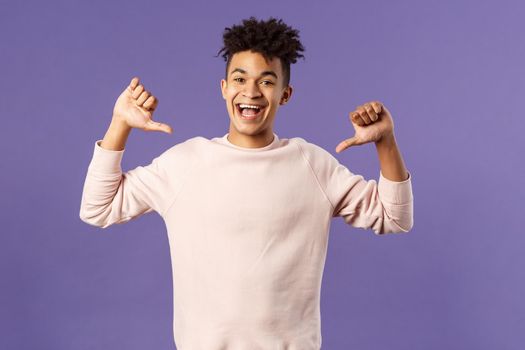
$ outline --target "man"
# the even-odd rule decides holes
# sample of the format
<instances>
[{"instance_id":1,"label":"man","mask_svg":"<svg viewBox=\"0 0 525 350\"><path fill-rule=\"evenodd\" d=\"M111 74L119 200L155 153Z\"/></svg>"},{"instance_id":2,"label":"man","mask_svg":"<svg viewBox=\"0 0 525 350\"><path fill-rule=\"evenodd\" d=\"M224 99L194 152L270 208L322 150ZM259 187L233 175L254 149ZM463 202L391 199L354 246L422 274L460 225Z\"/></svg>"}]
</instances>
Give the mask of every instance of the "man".
<instances>
[{"instance_id":1,"label":"man","mask_svg":"<svg viewBox=\"0 0 525 350\"><path fill-rule=\"evenodd\" d=\"M151 120L159 101L135 77L116 102L110 126L103 140L97 140L86 177L80 211L81 220L103 228L125 222L154 210L164 219L169 238L174 288L174 338L178 350L263 349L320 349L322 341L320 319L320 290L331 218L339 216L352 226L372 230L377 234L409 231L413 224L413 200L410 174L405 167L394 137L392 117L386 107L377 101L366 103L350 113L350 120L356 131L354 136L341 142L335 149L339 152L351 146L375 142L381 167L379 182L354 174L327 151L301 138L281 139L273 130L274 119L279 107L289 102L294 88L289 84L291 66L303 50L296 31L279 20L258 21L253 16L241 25L226 28L224 35L224 57L227 61L225 79L221 79L221 90L230 119L229 133L211 140L198 136L171 147L147 165L123 173L120 166L127 138L132 128L172 133L171 126Z\"/></svg>"}]
</instances>

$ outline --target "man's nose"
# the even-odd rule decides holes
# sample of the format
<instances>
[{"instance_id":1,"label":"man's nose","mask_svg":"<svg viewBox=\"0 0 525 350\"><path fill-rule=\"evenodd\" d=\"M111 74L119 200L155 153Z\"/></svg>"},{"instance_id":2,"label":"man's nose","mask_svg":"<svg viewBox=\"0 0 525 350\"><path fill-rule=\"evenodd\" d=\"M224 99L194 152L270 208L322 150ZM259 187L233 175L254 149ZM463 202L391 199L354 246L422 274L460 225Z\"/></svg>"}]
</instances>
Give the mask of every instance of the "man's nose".
<instances>
[{"instance_id":1,"label":"man's nose","mask_svg":"<svg viewBox=\"0 0 525 350\"><path fill-rule=\"evenodd\" d=\"M258 97L262 94L261 93L258 87L257 83L246 83L243 91L243 95L247 97L254 98Z\"/></svg>"}]
</instances>

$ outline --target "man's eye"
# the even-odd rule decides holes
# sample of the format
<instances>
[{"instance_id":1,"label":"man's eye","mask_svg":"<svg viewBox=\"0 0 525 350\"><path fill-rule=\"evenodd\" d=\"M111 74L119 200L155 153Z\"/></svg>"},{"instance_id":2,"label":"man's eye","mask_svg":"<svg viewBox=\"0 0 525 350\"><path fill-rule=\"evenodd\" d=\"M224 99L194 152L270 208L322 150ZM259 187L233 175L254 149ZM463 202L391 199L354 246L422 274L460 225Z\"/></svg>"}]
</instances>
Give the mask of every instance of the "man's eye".
<instances>
[{"instance_id":1,"label":"man's eye","mask_svg":"<svg viewBox=\"0 0 525 350\"><path fill-rule=\"evenodd\" d=\"M261 82L265 84L263 85L272 85L273 83L272 81L266 80ZM244 81L244 78L239 77L232 79L237 82L241 82Z\"/></svg>"}]
</instances>

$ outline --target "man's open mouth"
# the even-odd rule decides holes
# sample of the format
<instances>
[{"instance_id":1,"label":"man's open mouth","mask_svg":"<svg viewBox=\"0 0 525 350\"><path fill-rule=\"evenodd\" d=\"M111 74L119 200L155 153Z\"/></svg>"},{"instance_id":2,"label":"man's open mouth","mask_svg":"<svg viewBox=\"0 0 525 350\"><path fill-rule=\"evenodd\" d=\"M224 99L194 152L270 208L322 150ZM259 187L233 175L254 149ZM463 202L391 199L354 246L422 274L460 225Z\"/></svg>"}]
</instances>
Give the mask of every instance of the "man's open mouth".
<instances>
[{"instance_id":1,"label":"man's open mouth","mask_svg":"<svg viewBox=\"0 0 525 350\"><path fill-rule=\"evenodd\" d=\"M250 120L256 119L257 118L262 115L262 112L266 106L254 104L249 104L239 103L235 105L238 113L241 119Z\"/></svg>"}]
</instances>

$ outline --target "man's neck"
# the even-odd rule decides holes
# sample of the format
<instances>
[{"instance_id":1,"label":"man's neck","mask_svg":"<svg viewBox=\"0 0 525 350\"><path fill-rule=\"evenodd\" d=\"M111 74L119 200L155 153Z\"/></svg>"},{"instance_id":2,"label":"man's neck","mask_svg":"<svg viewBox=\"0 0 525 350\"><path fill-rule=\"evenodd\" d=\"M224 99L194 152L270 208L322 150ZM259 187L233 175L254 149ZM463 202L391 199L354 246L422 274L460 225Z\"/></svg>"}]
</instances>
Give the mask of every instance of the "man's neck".
<instances>
[{"instance_id":1,"label":"man's neck","mask_svg":"<svg viewBox=\"0 0 525 350\"><path fill-rule=\"evenodd\" d=\"M237 132L232 132L231 129L227 137L228 141L233 144L240 147L247 148L261 148L267 146L273 142L274 138L273 131L271 130L265 132L257 135L247 135L241 134Z\"/></svg>"}]
</instances>

